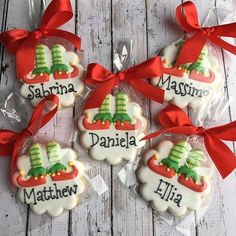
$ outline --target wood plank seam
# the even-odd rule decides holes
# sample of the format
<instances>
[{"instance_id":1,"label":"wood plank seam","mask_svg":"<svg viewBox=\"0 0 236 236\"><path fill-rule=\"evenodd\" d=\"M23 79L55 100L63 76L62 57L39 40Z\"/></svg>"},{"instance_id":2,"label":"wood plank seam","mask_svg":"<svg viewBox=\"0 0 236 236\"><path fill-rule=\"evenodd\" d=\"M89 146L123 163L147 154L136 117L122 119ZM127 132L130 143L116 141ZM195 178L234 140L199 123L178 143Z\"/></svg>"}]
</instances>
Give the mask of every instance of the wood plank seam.
<instances>
[{"instance_id":1,"label":"wood plank seam","mask_svg":"<svg viewBox=\"0 0 236 236\"><path fill-rule=\"evenodd\" d=\"M9 0L5 0L4 2L2 14L2 21L1 28L1 32L4 32L6 30L7 24L8 12ZM1 69L0 72L0 82L1 84L2 75L7 67L7 65L4 66L3 64L4 50L5 50L3 45L1 43L0 46L0 62L1 60L0 69Z\"/></svg>"},{"instance_id":2,"label":"wood plank seam","mask_svg":"<svg viewBox=\"0 0 236 236\"><path fill-rule=\"evenodd\" d=\"M114 57L113 52L114 48L113 35L113 0L110 0L110 8L111 12L110 23L111 33L110 31L111 41L111 71L114 72L113 57ZM113 223L114 225L113 218L113 186L113 168L111 165L110 169L111 181L110 179L111 192L110 196L111 200L110 205L111 203L111 236L115 235L114 234L114 230Z\"/></svg>"},{"instance_id":3,"label":"wood plank seam","mask_svg":"<svg viewBox=\"0 0 236 236\"><path fill-rule=\"evenodd\" d=\"M78 27L78 3L79 2L75 1L75 5L74 20L74 31L75 35L78 35L77 29ZM73 235L72 228L72 223L73 219L72 210L70 210L68 216L68 236L69 236ZM76 108L75 109L75 104L74 102L73 111L73 120L74 120ZM71 140L71 146L73 149L73 140Z\"/></svg>"},{"instance_id":4,"label":"wood plank seam","mask_svg":"<svg viewBox=\"0 0 236 236\"><path fill-rule=\"evenodd\" d=\"M146 24L146 48L147 56L146 54L147 60L150 56L149 47L149 35L148 28L149 24L148 19L148 0L145 0L145 8ZM149 116L149 120L150 126L151 127L153 126L153 122L151 110L151 101L148 101ZM154 223L154 209L152 209L152 235L155 236ZM148 144L147 145L149 150L151 147L151 142L152 141L148 140ZM147 82L150 83L150 81Z\"/></svg>"}]
</instances>

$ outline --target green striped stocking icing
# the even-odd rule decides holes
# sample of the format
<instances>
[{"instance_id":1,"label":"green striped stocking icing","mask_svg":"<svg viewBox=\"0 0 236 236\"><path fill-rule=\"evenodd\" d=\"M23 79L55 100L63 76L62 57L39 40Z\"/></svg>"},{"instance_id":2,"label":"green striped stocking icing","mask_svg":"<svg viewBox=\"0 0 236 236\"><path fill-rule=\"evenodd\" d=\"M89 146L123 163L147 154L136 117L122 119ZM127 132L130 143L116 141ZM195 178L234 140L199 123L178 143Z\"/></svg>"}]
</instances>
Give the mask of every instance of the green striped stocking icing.
<instances>
[{"instance_id":1,"label":"green striped stocking icing","mask_svg":"<svg viewBox=\"0 0 236 236\"><path fill-rule=\"evenodd\" d=\"M103 121L101 122L106 122L104 121L109 120L111 123L112 121L112 116L110 112L110 95L107 95L102 104L100 108L99 109L99 113L95 115L94 120L95 122L99 120Z\"/></svg>"},{"instance_id":2,"label":"green striped stocking icing","mask_svg":"<svg viewBox=\"0 0 236 236\"><path fill-rule=\"evenodd\" d=\"M205 47L204 47L201 52L199 56L198 60L190 65L189 66L187 70L190 72L193 70L197 72L201 72L203 75L205 72L206 68L204 64L205 64L206 58L208 53L208 49Z\"/></svg>"},{"instance_id":3,"label":"green striped stocking icing","mask_svg":"<svg viewBox=\"0 0 236 236\"><path fill-rule=\"evenodd\" d=\"M32 167L28 173L27 175L30 176L38 177L39 176L45 176L46 174L46 170L43 166L42 156L41 149L40 145L38 144L32 144L29 149L29 154L31 166Z\"/></svg>"},{"instance_id":4,"label":"green striped stocking icing","mask_svg":"<svg viewBox=\"0 0 236 236\"><path fill-rule=\"evenodd\" d=\"M52 58L53 64L51 68L51 73L52 73L56 72L54 71L61 72L63 71L68 72L68 68L66 64L63 63L62 50L61 45L57 44L55 45L53 45L51 49L52 54Z\"/></svg>"},{"instance_id":5,"label":"green striped stocking icing","mask_svg":"<svg viewBox=\"0 0 236 236\"><path fill-rule=\"evenodd\" d=\"M123 122L127 121L131 122L131 118L130 117L127 113L128 96L123 92L118 92L116 95L115 100L116 98L116 111L114 115L113 120L114 124L118 119L121 123L125 123Z\"/></svg>"},{"instance_id":6,"label":"green striped stocking icing","mask_svg":"<svg viewBox=\"0 0 236 236\"><path fill-rule=\"evenodd\" d=\"M200 166L204 159L204 155L202 151L200 150L192 150L189 154L189 155L186 161L185 165L180 168L179 171L181 174L185 175L186 178L192 177L192 178L195 182L199 182L201 178L201 176L197 174L196 169L196 168Z\"/></svg>"},{"instance_id":7,"label":"green striped stocking icing","mask_svg":"<svg viewBox=\"0 0 236 236\"><path fill-rule=\"evenodd\" d=\"M49 174L54 174L61 171L61 170L65 170L67 169L61 162L61 156L60 152L61 150L60 145L56 142L52 141L48 143L47 142L46 148L49 162L50 166L47 172Z\"/></svg>"},{"instance_id":8,"label":"green striped stocking icing","mask_svg":"<svg viewBox=\"0 0 236 236\"><path fill-rule=\"evenodd\" d=\"M169 168L173 168L177 174L179 169L179 164L182 159L187 156L189 152L191 147L190 146L187 141L181 141L177 143L176 143L174 147L172 148L170 153L168 157L162 160L161 163L165 165Z\"/></svg>"},{"instance_id":9,"label":"green striped stocking icing","mask_svg":"<svg viewBox=\"0 0 236 236\"><path fill-rule=\"evenodd\" d=\"M45 73L49 75L50 73L50 71L47 65L46 54L46 46L42 44L40 44L36 46L35 53L35 68L32 73L35 74L41 74Z\"/></svg>"}]
</instances>

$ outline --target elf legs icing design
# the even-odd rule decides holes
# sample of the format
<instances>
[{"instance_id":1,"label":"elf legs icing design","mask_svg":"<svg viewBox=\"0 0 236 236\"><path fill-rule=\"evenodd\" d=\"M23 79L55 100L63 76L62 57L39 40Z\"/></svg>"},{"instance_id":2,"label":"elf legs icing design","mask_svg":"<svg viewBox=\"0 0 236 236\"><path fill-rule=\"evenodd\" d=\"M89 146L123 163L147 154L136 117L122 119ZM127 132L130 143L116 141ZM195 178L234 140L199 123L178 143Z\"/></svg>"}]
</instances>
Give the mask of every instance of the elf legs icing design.
<instances>
[{"instance_id":1,"label":"elf legs icing design","mask_svg":"<svg viewBox=\"0 0 236 236\"><path fill-rule=\"evenodd\" d=\"M113 117L112 116L110 109L110 95L107 95L98 111L98 112L93 118L93 123L89 123L89 115L85 113L85 116L83 120L83 125L85 129L90 130L100 130L109 129L111 124L113 123L113 124L117 130L135 130L141 127L142 123L140 119L137 119L136 123L132 125L132 120L127 111L128 97L125 92L118 92L115 97L115 113Z\"/></svg>"},{"instance_id":2,"label":"elf legs icing design","mask_svg":"<svg viewBox=\"0 0 236 236\"><path fill-rule=\"evenodd\" d=\"M130 117L127 112L128 97L127 96L124 92L118 92L116 95L116 111L113 117L113 123L114 123L117 130L133 130L138 129L141 125L141 121L138 119L136 124L131 124L132 121Z\"/></svg>"},{"instance_id":3,"label":"elf legs icing design","mask_svg":"<svg viewBox=\"0 0 236 236\"><path fill-rule=\"evenodd\" d=\"M176 66L175 63L176 65L176 60L169 62L171 61L167 61L167 59L164 59L163 62L163 72L166 74L172 75L178 77L182 77L184 74L187 67L187 65ZM182 39L180 42L175 43L175 48L176 46L178 53L177 51L177 55L180 50L184 42ZM167 63L169 67L165 67L165 66Z\"/></svg>"},{"instance_id":4,"label":"elf legs icing design","mask_svg":"<svg viewBox=\"0 0 236 236\"><path fill-rule=\"evenodd\" d=\"M204 47L201 52L197 61L189 65L190 64L179 65L178 68L175 64L176 60L175 60L171 62L166 59L163 59L163 71L165 74L172 75L178 77L183 77L185 73L189 74L189 78L195 80L206 83L211 83L215 80L215 76L214 72L210 69L208 68L208 64L210 68L210 64L208 60L208 51L207 47ZM185 41L183 40L174 44L177 49L176 55L178 55L179 50L180 50L182 45ZM168 65L167 67L164 65Z\"/></svg>"},{"instance_id":5,"label":"elf legs icing design","mask_svg":"<svg viewBox=\"0 0 236 236\"><path fill-rule=\"evenodd\" d=\"M51 49L52 55L53 64L51 68L51 72L54 76L55 79L63 79L72 78L77 76L79 72L78 67L75 67L77 66L71 64L71 65L73 68L73 72L70 73L67 65L63 63L63 59L62 50L64 50L64 49L61 45L55 44L57 45L53 45Z\"/></svg>"},{"instance_id":6,"label":"elf legs icing design","mask_svg":"<svg viewBox=\"0 0 236 236\"><path fill-rule=\"evenodd\" d=\"M179 175L178 180L179 183L192 190L198 192L203 192L207 187L206 182L203 177L198 174L196 170L201 164L203 160L203 152L200 150L191 150L191 147L187 141L181 141L177 143L172 148L168 157L163 159L158 163L157 162L158 157L159 156L155 155L150 158L147 163L148 167L153 171L158 174L168 178L174 178L175 174ZM180 164L183 159L187 159L184 165L180 166Z\"/></svg>"},{"instance_id":7,"label":"elf legs icing design","mask_svg":"<svg viewBox=\"0 0 236 236\"><path fill-rule=\"evenodd\" d=\"M40 44L36 46L35 53L35 67L32 73L33 77L29 79L29 76L25 76L23 79L24 82L30 84L42 83L50 81L49 80L50 74L53 74L54 78L57 79L62 79L73 78L79 75L79 68L71 62L70 61L70 65L73 69L72 73L71 71L70 73L68 66L64 63L64 60L63 55L66 51L64 47L58 44L52 46L51 51L53 66L52 64L51 69L49 69L47 63L48 63L46 53L47 49L49 50L46 45Z\"/></svg>"},{"instance_id":8,"label":"elf legs icing design","mask_svg":"<svg viewBox=\"0 0 236 236\"><path fill-rule=\"evenodd\" d=\"M35 50L35 68L32 73L32 74L34 77L33 78L29 78L26 76L23 78L24 82L31 84L37 83L41 83L49 81L50 71L47 65L46 56L46 46L42 44L38 44Z\"/></svg>"},{"instance_id":9,"label":"elf legs icing design","mask_svg":"<svg viewBox=\"0 0 236 236\"><path fill-rule=\"evenodd\" d=\"M83 123L84 127L89 130L98 130L109 129L110 126L112 122L112 116L110 110L110 95L107 95L99 109L98 113L94 116L93 121L93 123L89 123L88 118L88 114L85 114L85 119L84 117Z\"/></svg>"},{"instance_id":10,"label":"elf legs icing design","mask_svg":"<svg viewBox=\"0 0 236 236\"><path fill-rule=\"evenodd\" d=\"M188 142L183 140L181 141L173 142L169 140L163 140L157 145L156 149L149 150L145 155L136 173L140 183L139 191L142 197L156 210L162 212L169 211L172 215L180 216L184 214L188 211L193 211L200 208L204 200L210 192L211 188L211 180L213 173L212 165L207 162L202 163L205 159L204 153L202 150L196 149ZM167 164L169 167L169 173L172 169L176 174L171 177L166 175L167 171ZM159 168L163 162L162 166L166 166L164 170ZM159 164L157 162L156 158L158 158Z\"/></svg>"},{"instance_id":11,"label":"elf legs icing design","mask_svg":"<svg viewBox=\"0 0 236 236\"><path fill-rule=\"evenodd\" d=\"M69 164L72 168L72 171L70 172L65 172L67 171L67 167L61 163L61 157L60 153L61 149L59 144L55 142L51 141L53 142L49 142L46 146L47 153L50 166L48 169L47 173L50 175L53 181L61 181L75 178L78 174L78 170L74 164L73 163L69 163Z\"/></svg>"},{"instance_id":12,"label":"elf legs icing design","mask_svg":"<svg viewBox=\"0 0 236 236\"><path fill-rule=\"evenodd\" d=\"M201 52L197 61L189 65L187 70L189 74L189 78L195 80L207 83L212 83L215 79L215 74L205 66L205 65L209 64L207 58L208 53L208 49L205 47L204 47ZM209 70L210 75L209 76L205 75L208 70Z\"/></svg>"},{"instance_id":13,"label":"elf legs icing design","mask_svg":"<svg viewBox=\"0 0 236 236\"><path fill-rule=\"evenodd\" d=\"M59 144L54 141L51 141L45 145L37 143L30 146L29 150L27 155L18 156L16 166L18 170L13 176L13 182L18 188L18 197L23 204L28 204L35 213L40 214L47 213L52 216L57 216L63 213L64 210L70 210L78 204L79 197L85 190L84 168L82 163L77 160L76 152L70 148L61 148ZM68 166L70 172L65 172ZM80 173L78 173L78 168L80 169Z\"/></svg>"},{"instance_id":14,"label":"elf legs icing design","mask_svg":"<svg viewBox=\"0 0 236 236\"><path fill-rule=\"evenodd\" d=\"M160 163L157 163L157 158L159 157L154 156L149 159L148 161L148 165L151 170L159 174L168 178L172 178L173 176L179 172L179 165L182 158L187 155L187 154L190 150L191 147L190 146L186 141L180 141L182 142L178 142L172 149L168 157L163 159L162 159Z\"/></svg>"},{"instance_id":15,"label":"elf legs icing design","mask_svg":"<svg viewBox=\"0 0 236 236\"><path fill-rule=\"evenodd\" d=\"M198 168L202 162L203 160L203 152L200 150L193 150L191 151L190 151L189 155L186 161L185 165L180 167L179 171L180 177L179 175L178 181L183 185L195 191L199 192L203 192L206 188L206 183L203 177L202 177L196 172L196 168Z\"/></svg>"},{"instance_id":16,"label":"elf legs icing design","mask_svg":"<svg viewBox=\"0 0 236 236\"><path fill-rule=\"evenodd\" d=\"M18 184L22 187L31 187L44 184L46 183L46 170L43 166L42 160L42 156L41 149L39 144L32 144L29 150L29 154L31 166L31 168L25 177L24 175L25 175L24 171L20 170L19 174L20 174L17 178L17 180ZM30 178L29 179L26 177L30 176Z\"/></svg>"}]
</instances>

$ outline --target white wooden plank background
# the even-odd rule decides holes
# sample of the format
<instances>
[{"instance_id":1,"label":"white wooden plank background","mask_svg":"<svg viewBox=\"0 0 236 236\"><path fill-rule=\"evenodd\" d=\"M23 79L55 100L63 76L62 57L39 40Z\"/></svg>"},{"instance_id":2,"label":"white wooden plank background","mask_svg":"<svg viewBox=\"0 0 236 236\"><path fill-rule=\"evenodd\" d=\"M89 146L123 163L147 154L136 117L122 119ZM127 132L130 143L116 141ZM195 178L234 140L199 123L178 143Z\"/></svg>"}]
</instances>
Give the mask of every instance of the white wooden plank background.
<instances>
[{"instance_id":1,"label":"white wooden plank background","mask_svg":"<svg viewBox=\"0 0 236 236\"><path fill-rule=\"evenodd\" d=\"M120 167L111 167L105 163L94 162L88 159L92 174L99 173L103 176L109 188L107 192L100 196L93 196L88 204L82 204L75 209L59 217L52 219L46 215L40 216L35 215L26 207L21 204L17 204L8 187L9 160L0 158L0 223L1 235L77 235L81 236L88 235L113 235L132 236L187 235L216 236L227 235L231 236L235 235L236 229L235 219L236 215L236 175L232 174L223 182L218 175L215 179L215 193L212 199L211 204L203 218L199 222L200 212L191 214L190 222L183 222L176 228L167 224L128 189L121 184L117 178ZM134 54L132 58L132 63L139 63L155 54L157 50L176 39L184 33L175 22L175 8L182 0L71 0L75 14L73 19L63 27L70 31L78 34L82 39L83 54L81 54L81 59L84 65L94 61L100 63L112 70L112 52L115 42L122 38L129 38L134 40ZM14 28L30 28L31 24L28 15L28 0L0 0L0 23L1 31ZM77 114L78 104L76 109L68 108L59 112L51 123L41 130L38 136L38 140L45 137L57 139L67 145L77 145L72 143L73 117ZM15 80L14 57L0 47L1 72L0 77L0 86L6 91L18 90L20 84ZM222 51L221 66L222 73L226 78L225 90L229 97L236 99L235 89L236 67L236 57ZM202 21L210 8L221 3L227 4L231 9L236 7L235 0L203 0L195 2L199 10L200 17ZM219 119L218 124L222 124L236 119L236 103L233 102L226 113ZM148 116L154 116L163 106L152 102ZM14 128L1 119L0 127ZM148 101L143 101L144 105L149 106ZM233 142L228 145L234 150ZM176 224L180 223L178 219L174 219Z\"/></svg>"}]
</instances>

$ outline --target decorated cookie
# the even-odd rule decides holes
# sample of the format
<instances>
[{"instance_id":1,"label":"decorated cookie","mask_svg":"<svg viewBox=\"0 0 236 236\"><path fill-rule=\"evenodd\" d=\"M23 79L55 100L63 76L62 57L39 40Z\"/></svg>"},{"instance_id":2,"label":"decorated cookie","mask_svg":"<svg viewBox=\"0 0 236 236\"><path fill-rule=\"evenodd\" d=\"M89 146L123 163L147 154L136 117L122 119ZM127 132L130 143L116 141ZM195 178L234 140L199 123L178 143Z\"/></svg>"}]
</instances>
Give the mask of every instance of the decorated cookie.
<instances>
[{"instance_id":1,"label":"decorated cookie","mask_svg":"<svg viewBox=\"0 0 236 236\"><path fill-rule=\"evenodd\" d=\"M83 193L85 189L85 183L83 177L83 166L80 162L76 160L76 154L74 150L70 148L61 148L59 144L53 141L44 145L36 143L30 146L28 156L25 155L18 158L17 164L18 172L13 175L13 183L19 188L18 192L18 196L21 201L26 204L29 204L31 208L35 213L40 214L47 213L52 216L57 216L63 213L64 210L70 210L78 204L79 199L79 195Z\"/></svg>"},{"instance_id":2,"label":"decorated cookie","mask_svg":"<svg viewBox=\"0 0 236 236\"><path fill-rule=\"evenodd\" d=\"M212 175L212 169L202 165L206 162L203 151L199 149L195 149L186 141L179 141L175 143L168 141L163 141L158 144L157 150L150 150L144 158L143 162L137 172L137 176L141 183L140 186L140 194L146 201L150 202L153 208L162 212L167 210L176 216L180 216L186 213L187 210L191 211L196 210L201 206L203 200L209 193L211 189L210 183L210 179Z\"/></svg>"},{"instance_id":3,"label":"decorated cookie","mask_svg":"<svg viewBox=\"0 0 236 236\"><path fill-rule=\"evenodd\" d=\"M160 77L152 78L152 84L161 88L165 90L165 94L164 101L171 102L178 106L182 108L189 106L195 109L200 107L205 106L211 101L213 101L219 97L218 93L220 89L223 82L222 78L219 73L219 64L217 58L211 54L209 46L205 45L202 50L200 54L199 59L195 63L181 65L177 67L175 63L179 50L184 42L184 39L180 39L180 40L173 43L166 47L162 50L161 54L163 65L163 69L164 75Z\"/></svg>"},{"instance_id":4,"label":"decorated cookie","mask_svg":"<svg viewBox=\"0 0 236 236\"><path fill-rule=\"evenodd\" d=\"M145 145L145 141L139 141L144 135L147 125L147 120L142 115L141 107L136 103L130 101L127 95L123 92L117 92L115 96L107 95L100 108L90 109L84 111L84 115L79 119L79 128L81 131L80 139L83 146L90 151L88 152L92 158L98 160L104 160L113 165L118 164L123 160L133 160L136 156L141 148Z\"/></svg>"},{"instance_id":5,"label":"decorated cookie","mask_svg":"<svg viewBox=\"0 0 236 236\"><path fill-rule=\"evenodd\" d=\"M21 93L24 97L29 99L33 105L33 107L37 105L39 101L50 94L55 94L60 98L60 102L61 106L72 106L75 100L75 96L79 95L83 90L84 86L82 80L84 73L84 69L80 63L78 55L71 51L67 51L62 45L58 44L54 45L50 48L43 44L36 45L35 54L35 69L22 79L23 84L21 88Z\"/></svg>"}]
</instances>

